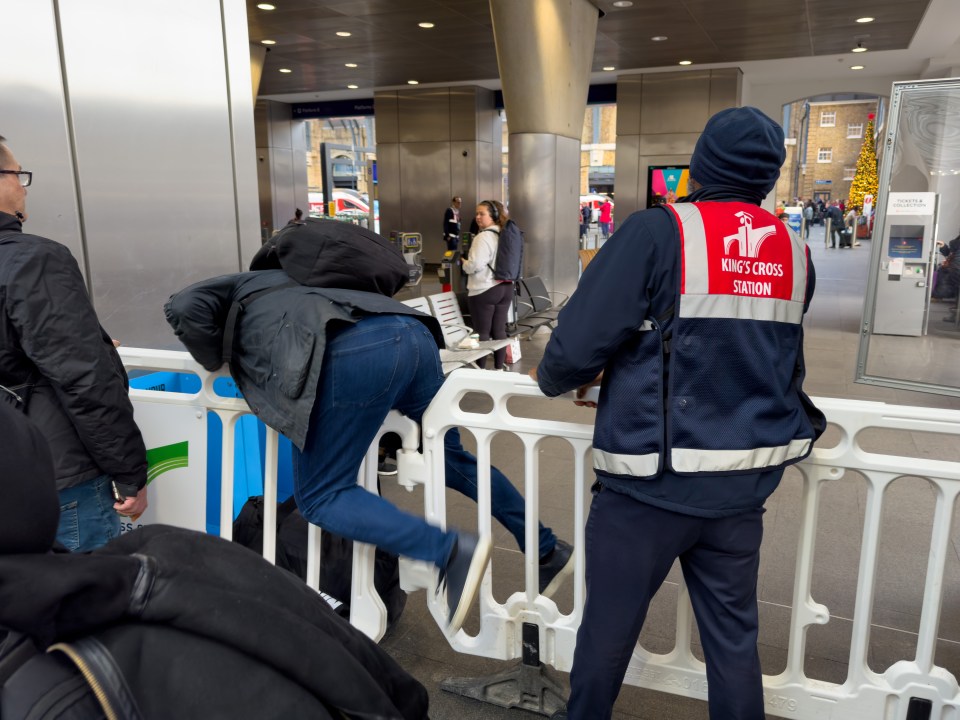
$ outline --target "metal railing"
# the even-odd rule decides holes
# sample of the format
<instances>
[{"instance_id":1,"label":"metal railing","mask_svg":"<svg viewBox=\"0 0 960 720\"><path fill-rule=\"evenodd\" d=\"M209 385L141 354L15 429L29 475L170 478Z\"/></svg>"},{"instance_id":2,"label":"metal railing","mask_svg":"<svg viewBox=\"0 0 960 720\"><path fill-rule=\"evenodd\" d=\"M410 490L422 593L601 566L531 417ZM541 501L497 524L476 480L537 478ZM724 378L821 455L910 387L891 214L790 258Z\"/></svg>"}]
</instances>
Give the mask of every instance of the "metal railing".
<instances>
[{"instance_id":1,"label":"metal railing","mask_svg":"<svg viewBox=\"0 0 960 720\"><path fill-rule=\"evenodd\" d=\"M951 551L951 521L960 487L960 463L869 452L860 440L870 428L960 436L960 412L818 397L815 401L841 436L834 447L816 447L810 458L796 466L802 478L797 555L784 671L764 678L766 705L771 714L804 719L904 720L908 718L960 719L960 691L955 674L935 664L935 656L947 564ZM397 457L401 484L424 486L424 516L435 524L446 525L443 438L448 427L466 428L476 440L478 463L477 527L492 532L490 485L491 448L495 435L514 435L523 446L526 533L523 588L499 602L494 596L491 569L484 578L479 597L479 630L473 635L462 629L448 641L458 652L507 660L521 657L524 622L540 627L540 660L560 670L569 670L584 600L584 531L589 484L593 481L590 458L593 425L517 415L512 410L517 398L544 399L533 381L520 374L459 370L450 375L423 417L422 453L417 451L420 434L416 425L392 412L381 430L399 432L404 444ZM880 530L885 492L896 479L907 476L925 478L933 489L935 502L915 652L877 674L868 663L873 610L880 564ZM810 628L830 622L831 609L816 601L812 590L818 535L818 514L824 489L851 470L866 478L866 495L846 677L840 684L807 677L804 666ZM569 503L573 514L573 544L576 549L572 609L564 613L553 600L538 595L537 525L540 501L540 446L546 439L557 439L569 446L574 483ZM224 424L220 534L229 539L232 519L233 425L247 409L243 401L215 395L211 384L221 373L206 373L184 353L124 349L120 352L128 368L189 372L200 376L203 388L195 395L132 390L135 402L200 404L220 416ZM655 655L638 644L625 679L625 683L706 700L705 667L693 651L693 614L681 580L673 651ZM386 631L386 613L373 586L373 548L356 543L350 621L376 640ZM273 562L276 513L276 434L268 430L266 459L264 556ZM430 567L400 562L404 589L435 586L435 575ZM308 584L319 587L319 530L311 525ZM376 446L374 440L358 480L367 488L376 492ZM442 598L430 591L425 595L432 615L443 628L446 609ZM482 412L465 409L474 394L488 397Z\"/></svg>"}]
</instances>

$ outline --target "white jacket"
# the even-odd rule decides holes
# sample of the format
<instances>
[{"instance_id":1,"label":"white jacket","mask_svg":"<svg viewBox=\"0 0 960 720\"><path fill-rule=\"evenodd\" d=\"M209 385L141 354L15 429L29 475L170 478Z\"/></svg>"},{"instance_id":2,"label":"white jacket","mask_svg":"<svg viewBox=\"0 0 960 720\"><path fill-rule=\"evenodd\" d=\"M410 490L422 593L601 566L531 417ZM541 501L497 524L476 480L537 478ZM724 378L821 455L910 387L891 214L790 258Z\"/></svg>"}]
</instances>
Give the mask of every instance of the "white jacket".
<instances>
[{"instance_id":1,"label":"white jacket","mask_svg":"<svg viewBox=\"0 0 960 720\"><path fill-rule=\"evenodd\" d=\"M468 258L464 260L462 266L464 271L468 276L467 287L469 296L479 295L493 287L500 282L493 277L493 272L491 268L495 262L499 239L499 226L494 225L477 234L471 243Z\"/></svg>"}]
</instances>

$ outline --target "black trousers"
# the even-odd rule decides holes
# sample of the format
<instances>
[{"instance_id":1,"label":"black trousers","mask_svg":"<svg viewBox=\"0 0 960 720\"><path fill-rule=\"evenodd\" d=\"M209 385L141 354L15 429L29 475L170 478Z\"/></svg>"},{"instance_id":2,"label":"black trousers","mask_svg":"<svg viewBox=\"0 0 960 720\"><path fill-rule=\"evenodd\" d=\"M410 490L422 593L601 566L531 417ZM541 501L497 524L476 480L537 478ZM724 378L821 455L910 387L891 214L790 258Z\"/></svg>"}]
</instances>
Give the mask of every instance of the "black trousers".
<instances>
[{"instance_id":1,"label":"black trousers","mask_svg":"<svg viewBox=\"0 0 960 720\"><path fill-rule=\"evenodd\" d=\"M761 671L757 649L758 617L756 594L763 507L726 518L703 518L666 511L604 488L594 496L586 527L586 565L587 597L574 655L568 713L570 720L609 719L651 600L678 557L696 617L706 662L710 720L763 720L764 715Z\"/></svg>"},{"instance_id":2,"label":"black trousers","mask_svg":"<svg viewBox=\"0 0 960 720\"><path fill-rule=\"evenodd\" d=\"M514 284L510 282L501 282L481 294L468 296L468 302L471 318L471 322L481 341L493 339L505 339L507 335L506 327L509 311L514 295ZM494 351L494 364L497 369L504 367L506 354L506 347ZM481 368L485 367L486 358L481 358L476 364Z\"/></svg>"}]
</instances>

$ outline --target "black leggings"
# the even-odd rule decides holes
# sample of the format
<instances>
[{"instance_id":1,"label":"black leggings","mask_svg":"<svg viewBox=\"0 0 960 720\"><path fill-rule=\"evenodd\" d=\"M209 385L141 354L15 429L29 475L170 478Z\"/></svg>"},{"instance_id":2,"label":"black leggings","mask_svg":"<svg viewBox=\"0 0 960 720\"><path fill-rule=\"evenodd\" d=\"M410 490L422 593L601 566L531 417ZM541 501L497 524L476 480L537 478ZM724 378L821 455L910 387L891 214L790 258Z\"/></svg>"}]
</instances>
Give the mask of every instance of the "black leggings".
<instances>
[{"instance_id":1,"label":"black leggings","mask_svg":"<svg viewBox=\"0 0 960 720\"><path fill-rule=\"evenodd\" d=\"M502 282L478 295L468 296L468 304L471 316L471 322L481 341L493 339L503 339L507 337L506 327L509 310L514 294L514 284L510 282ZM505 362L506 347L494 351L494 362L496 370L503 368ZM485 367L486 357L477 361L477 365L481 368Z\"/></svg>"}]
</instances>

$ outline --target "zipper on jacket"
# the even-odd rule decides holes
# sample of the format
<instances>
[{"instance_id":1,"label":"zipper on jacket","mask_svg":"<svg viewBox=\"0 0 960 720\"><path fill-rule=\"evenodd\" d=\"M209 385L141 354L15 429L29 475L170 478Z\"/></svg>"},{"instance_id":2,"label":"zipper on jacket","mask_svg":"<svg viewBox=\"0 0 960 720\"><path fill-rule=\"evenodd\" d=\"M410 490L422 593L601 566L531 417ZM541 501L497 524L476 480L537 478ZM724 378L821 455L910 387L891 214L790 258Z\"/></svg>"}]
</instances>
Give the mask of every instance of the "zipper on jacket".
<instances>
[{"instance_id":1,"label":"zipper on jacket","mask_svg":"<svg viewBox=\"0 0 960 720\"><path fill-rule=\"evenodd\" d=\"M47 652L59 651L66 655L77 667L104 711L107 720L122 720L110 702L107 693L85 659L77 650L67 643L57 643L48 647Z\"/></svg>"}]
</instances>

